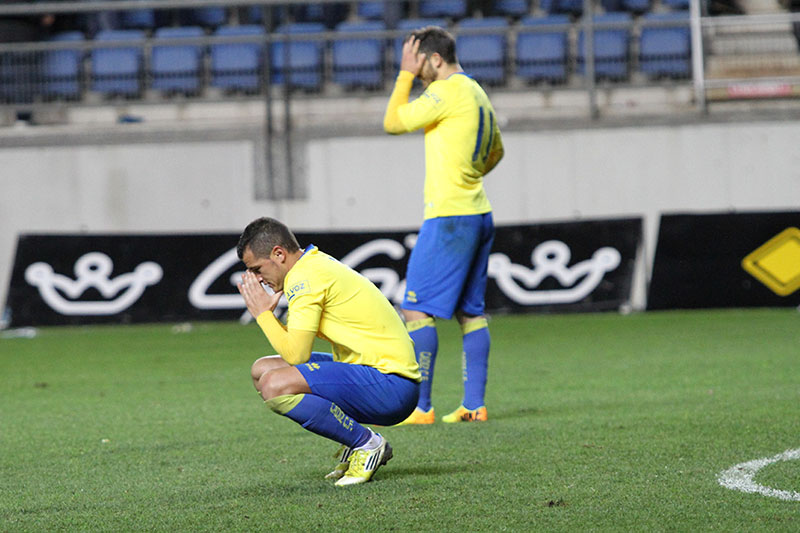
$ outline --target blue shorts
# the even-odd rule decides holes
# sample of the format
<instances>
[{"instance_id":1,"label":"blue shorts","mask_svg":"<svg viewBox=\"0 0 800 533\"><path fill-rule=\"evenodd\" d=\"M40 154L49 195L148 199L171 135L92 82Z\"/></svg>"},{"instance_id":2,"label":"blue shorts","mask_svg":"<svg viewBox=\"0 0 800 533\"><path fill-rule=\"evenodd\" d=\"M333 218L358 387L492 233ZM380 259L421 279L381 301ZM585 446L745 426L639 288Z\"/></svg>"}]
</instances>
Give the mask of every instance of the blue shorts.
<instances>
[{"instance_id":1,"label":"blue shorts","mask_svg":"<svg viewBox=\"0 0 800 533\"><path fill-rule=\"evenodd\" d=\"M372 367L347 363L335 362L331 354L318 352L312 352L309 362L295 366L305 379L313 394L331 401L337 405L349 416L360 423L387 426L396 424L406 419L416 407L419 393L419 384L412 380L395 374L385 374Z\"/></svg>"},{"instance_id":2,"label":"blue shorts","mask_svg":"<svg viewBox=\"0 0 800 533\"><path fill-rule=\"evenodd\" d=\"M419 232L417 241L411 253L406 273L406 289L402 309L419 311L449 320L457 309L469 315L478 316L483 314L489 255L494 238L494 226L491 212L480 215L457 216L426 219Z\"/></svg>"}]
</instances>

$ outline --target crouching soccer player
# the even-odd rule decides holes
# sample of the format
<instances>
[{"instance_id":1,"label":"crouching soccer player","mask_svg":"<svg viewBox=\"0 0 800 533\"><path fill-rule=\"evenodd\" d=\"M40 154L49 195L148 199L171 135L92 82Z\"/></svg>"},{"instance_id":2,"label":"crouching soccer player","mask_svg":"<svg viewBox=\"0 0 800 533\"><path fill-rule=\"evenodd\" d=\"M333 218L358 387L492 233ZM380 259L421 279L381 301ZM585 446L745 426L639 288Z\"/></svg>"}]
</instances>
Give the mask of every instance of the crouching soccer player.
<instances>
[{"instance_id":1,"label":"crouching soccer player","mask_svg":"<svg viewBox=\"0 0 800 533\"><path fill-rule=\"evenodd\" d=\"M252 365L251 374L255 387L272 410L297 422L305 429L340 443L339 464L325 477L336 479L336 485L343 486L369 481L377 469L392 457L392 450L385 438L361 424L394 425L408 417L417 403L421 378L412 342L400 317L377 287L357 272L311 245L301 249L293 233L279 221L269 218L259 218L248 225L240 237L236 252L247 268L238 287L249 310L279 355L262 357ZM285 326L273 314L282 293L287 296L289 316ZM311 352L315 336L332 343L332 354ZM261 285L267 284L275 293L269 295Z\"/></svg>"}]
</instances>

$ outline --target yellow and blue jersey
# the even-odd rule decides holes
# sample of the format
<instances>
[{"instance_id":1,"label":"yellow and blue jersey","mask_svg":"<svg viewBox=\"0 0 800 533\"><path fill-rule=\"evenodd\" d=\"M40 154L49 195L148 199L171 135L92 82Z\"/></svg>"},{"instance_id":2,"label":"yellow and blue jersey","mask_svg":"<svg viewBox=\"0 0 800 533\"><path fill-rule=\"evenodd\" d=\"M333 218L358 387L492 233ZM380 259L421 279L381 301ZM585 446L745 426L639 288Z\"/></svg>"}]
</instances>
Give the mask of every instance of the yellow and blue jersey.
<instances>
[{"instance_id":1,"label":"yellow and blue jersey","mask_svg":"<svg viewBox=\"0 0 800 533\"><path fill-rule=\"evenodd\" d=\"M409 72L401 70L384 119L384 127L388 133L403 133L425 128L425 183L424 187L425 219L437 217L484 214L492 210L483 186L483 176L494 167L503 154L502 142L495 112L485 92L477 82L460 71L446 79L433 81L418 99L408 102L408 95L414 76Z\"/></svg>"},{"instance_id":2,"label":"yellow and blue jersey","mask_svg":"<svg viewBox=\"0 0 800 533\"><path fill-rule=\"evenodd\" d=\"M288 302L287 329L315 332L317 336L332 343L334 361L373 367L386 374L396 374L417 381L421 379L418 365L415 358L413 344L400 317L387 299L373 283L354 270L316 248L310 246L288 273L284 282L284 292Z\"/></svg>"}]
</instances>

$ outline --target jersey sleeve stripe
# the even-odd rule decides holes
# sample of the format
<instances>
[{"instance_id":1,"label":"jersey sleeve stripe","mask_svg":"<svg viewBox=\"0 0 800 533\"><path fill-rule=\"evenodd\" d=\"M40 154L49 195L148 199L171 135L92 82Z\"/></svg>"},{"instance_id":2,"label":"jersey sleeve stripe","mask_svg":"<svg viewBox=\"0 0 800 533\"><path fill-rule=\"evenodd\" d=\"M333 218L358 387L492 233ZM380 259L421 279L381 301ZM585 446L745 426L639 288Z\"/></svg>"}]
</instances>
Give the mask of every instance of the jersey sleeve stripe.
<instances>
[{"instance_id":1,"label":"jersey sleeve stripe","mask_svg":"<svg viewBox=\"0 0 800 533\"><path fill-rule=\"evenodd\" d=\"M479 153L482 139L484 122L482 106L478 108L479 119L477 135L476 142L474 150L472 157L472 161L476 161Z\"/></svg>"}]
</instances>

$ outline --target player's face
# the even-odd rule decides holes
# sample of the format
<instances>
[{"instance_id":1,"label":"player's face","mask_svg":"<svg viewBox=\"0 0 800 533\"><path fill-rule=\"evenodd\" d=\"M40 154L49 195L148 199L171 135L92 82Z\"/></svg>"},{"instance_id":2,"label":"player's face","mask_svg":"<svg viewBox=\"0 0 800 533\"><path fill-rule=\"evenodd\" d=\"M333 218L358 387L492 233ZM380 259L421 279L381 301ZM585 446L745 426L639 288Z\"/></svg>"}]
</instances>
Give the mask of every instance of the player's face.
<instances>
[{"instance_id":1,"label":"player's face","mask_svg":"<svg viewBox=\"0 0 800 533\"><path fill-rule=\"evenodd\" d=\"M437 76L437 72L433 65L432 65L430 57L426 57L421 70L418 77L421 81L424 89L432 82L436 80Z\"/></svg>"},{"instance_id":2,"label":"player's face","mask_svg":"<svg viewBox=\"0 0 800 533\"><path fill-rule=\"evenodd\" d=\"M257 257L248 246L244 252L242 258L243 263L246 265L247 269L255 274L260 283L268 285L275 292L283 290L284 279L286 274L281 267L282 265L274 260L270 257Z\"/></svg>"}]
</instances>

